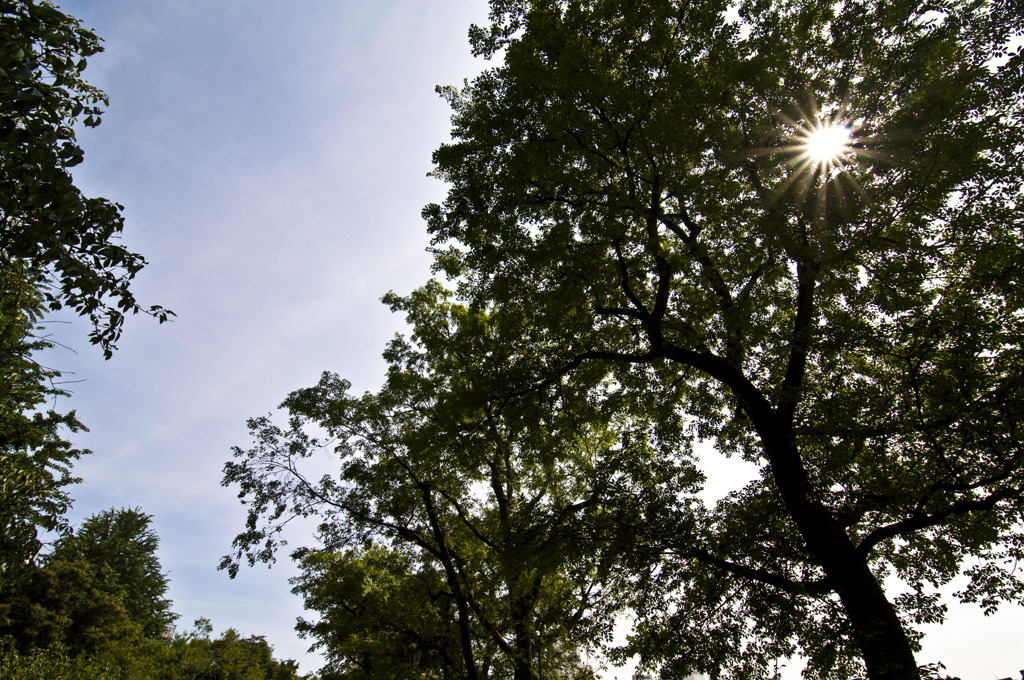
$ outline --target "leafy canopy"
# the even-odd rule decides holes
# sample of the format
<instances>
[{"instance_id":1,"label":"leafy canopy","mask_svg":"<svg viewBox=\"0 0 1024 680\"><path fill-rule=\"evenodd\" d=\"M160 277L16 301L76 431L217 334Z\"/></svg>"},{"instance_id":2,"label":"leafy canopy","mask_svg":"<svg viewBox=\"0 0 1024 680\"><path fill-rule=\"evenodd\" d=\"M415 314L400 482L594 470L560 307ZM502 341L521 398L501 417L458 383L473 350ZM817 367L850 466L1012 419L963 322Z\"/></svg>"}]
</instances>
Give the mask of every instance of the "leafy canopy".
<instances>
[{"instance_id":1,"label":"leafy canopy","mask_svg":"<svg viewBox=\"0 0 1024 680\"><path fill-rule=\"evenodd\" d=\"M512 398L502 393L515 363L530 360L509 351L511 337L521 334L522 324L494 325L487 314L452 303L438 284L429 284L406 298L387 297L395 310L405 311L413 326L412 339L396 338L388 349L389 375L377 394L350 395L348 382L326 373L317 386L295 392L282 405L291 415L286 429L266 417L250 420L253 447L235 450L235 460L226 465L224 484L237 484L249 510L248 529L235 539L236 553L222 564L236 570L241 559L272 561L284 526L295 517L316 517L321 547L295 551L302 571L295 588L321 620L300 623L300 631L313 636L328 655L327 678L425 677L484 678L586 677L589 672L574 656L576 649L593 648L609 637L613 615L621 606L622 570L585 536L602 518L600 499L620 493L626 467L642 468L649 479L664 472L643 437L647 421L634 423L639 434L632 439L614 429L599 397L601 384L556 384ZM318 481L311 471L325 468L314 461L331 452L334 458ZM664 479L665 484L686 485L686 479Z\"/></svg>"},{"instance_id":2,"label":"leafy canopy","mask_svg":"<svg viewBox=\"0 0 1024 680\"><path fill-rule=\"evenodd\" d=\"M50 553L22 566L16 579L7 579L0 588L0 643L5 639L23 652L59 646L74 653L92 653L106 644L119 640L141 638L157 639L166 635L177 616L170 612L171 602L166 598L167 582L157 557L158 537L150 527L151 517L136 509L107 510L87 518L76 532L60 536Z\"/></svg>"},{"instance_id":3,"label":"leafy canopy","mask_svg":"<svg viewBox=\"0 0 1024 680\"><path fill-rule=\"evenodd\" d=\"M15 590L7 588L0 592L0 652L34 653L46 649L61 649L75 655L93 653L107 644L139 636L139 626L129 618L120 595L104 588L100 576L92 565L83 560L66 561L62 560L35 565Z\"/></svg>"},{"instance_id":4,"label":"leafy canopy","mask_svg":"<svg viewBox=\"0 0 1024 680\"><path fill-rule=\"evenodd\" d=\"M59 645L29 653L7 650L0 652L0 676L28 680L137 680L177 680L184 678L195 680L299 680L316 676L299 676L295 661L274 659L272 647L260 636L243 637L235 630L229 629L217 637L211 637L212 627L207 619L198 619L194 630L159 640L131 637L107 641L97 649L80 654Z\"/></svg>"},{"instance_id":5,"label":"leafy canopy","mask_svg":"<svg viewBox=\"0 0 1024 680\"><path fill-rule=\"evenodd\" d=\"M437 263L467 305L501 319L529 319L514 347L532 366L505 384L516 392L604 369L621 388L620 411L639 418L659 403L689 422L688 434L761 466L761 478L709 509L690 501L637 518L636 529L650 528L632 559L637 578L632 605L640 616L629 650L670 678L694 672L764 678L774 659L802 653L811 673L829 677L916 677L914 625L945 616L937 590L962 573L969 583L957 596L989 609L1024 596L1014 565L1024 554L1021 524L1024 492L1022 234L1024 55L1007 47L1024 26L1012 3L977 1L730 2L493 0L490 25L471 32L474 51L499 62L462 89L442 89L453 108L453 141L435 152L436 175L451 185L445 202L425 208ZM848 148L824 163L806 156L805 139L811 130L835 124L850 128ZM905 588L886 593L889 575Z\"/></svg>"}]
</instances>

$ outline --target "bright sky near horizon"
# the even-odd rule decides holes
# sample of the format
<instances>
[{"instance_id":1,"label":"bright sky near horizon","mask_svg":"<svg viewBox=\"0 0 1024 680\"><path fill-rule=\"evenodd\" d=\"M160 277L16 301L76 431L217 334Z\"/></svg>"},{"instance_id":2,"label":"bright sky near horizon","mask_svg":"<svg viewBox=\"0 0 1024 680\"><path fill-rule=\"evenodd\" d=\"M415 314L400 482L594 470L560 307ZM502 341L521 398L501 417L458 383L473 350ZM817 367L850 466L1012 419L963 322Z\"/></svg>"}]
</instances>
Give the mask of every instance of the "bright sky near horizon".
<instances>
[{"instance_id":1,"label":"bright sky near horizon","mask_svg":"<svg viewBox=\"0 0 1024 680\"><path fill-rule=\"evenodd\" d=\"M444 185L427 177L432 150L449 138L448 106L432 90L436 84L458 84L485 66L469 54L467 26L486 21L486 0L307 0L292 3L243 0L57 0L56 4L104 37L106 52L91 58L85 76L112 99L100 128L79 133L87 158L74 177L87 196L104 196L125 206L125 244L151 261L134 288L142 304L160 304L178 312L175 322L161 326L146 317L131 318L112 361L86 342L87 325L78 319L51 327L64 348L51 351L46 361L80 380L65 408L74 408L91 431L75 440L95 453L75 466L85 483L73 489L73 522L110 507L139 507L152 515L181 630L199 616L209 617L217 633L229 627L266 637L280 657L298 659L306 673L320 664L292 628L303 607L286 582L295 572L285 554L271 570L243 568L233 582L215 567L244 523L244 510L231 490L218 484L232 445L247 446L246 419L272 411L289 391L314 384L322 370L332 370L351 380L356 390L374 390L383 378L382 349L403 322L378 302L387 290L407 292L430 277L421 207L444 196ZM1024 667L1022 610L1007 605L996 617L984 618L976 608L951 607L952 621L926 639L922 662L942 658L950 672L968 680L1007 677ZM743 466L732 461L718 469L718 489L727 489ZM293 548L309 540L309 527L296 526Z\"/></svg>"}]
</instances>

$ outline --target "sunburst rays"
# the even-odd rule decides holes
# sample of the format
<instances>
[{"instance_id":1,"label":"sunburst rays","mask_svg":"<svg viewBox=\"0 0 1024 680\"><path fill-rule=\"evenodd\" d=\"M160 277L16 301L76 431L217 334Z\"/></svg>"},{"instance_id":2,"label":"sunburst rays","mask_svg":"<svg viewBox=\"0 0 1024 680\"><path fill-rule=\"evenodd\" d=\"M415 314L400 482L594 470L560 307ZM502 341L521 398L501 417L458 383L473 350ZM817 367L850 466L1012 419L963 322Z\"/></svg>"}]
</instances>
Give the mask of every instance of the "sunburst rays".
<instances>
[{"instance_id":1,"label":"sunburst rays","mask_svg":"<svg viewBox=\"0 0 1024 680\"><path fill-rule=\"evenodd\" d=\"M797 206L813 202L813 209L810 218L817 227L836 220L850 209L855 197L868 198L855 175L863 160L878 156L871 150L864 122L843 104L823 107L812 104L809 112L797 107L794 116L779 115L778 120L783 132L783 144L757 153L782 154L786 159L783 175L774 188L774 200L782 200L786 196Z\"/></svg>"}]
</instances>

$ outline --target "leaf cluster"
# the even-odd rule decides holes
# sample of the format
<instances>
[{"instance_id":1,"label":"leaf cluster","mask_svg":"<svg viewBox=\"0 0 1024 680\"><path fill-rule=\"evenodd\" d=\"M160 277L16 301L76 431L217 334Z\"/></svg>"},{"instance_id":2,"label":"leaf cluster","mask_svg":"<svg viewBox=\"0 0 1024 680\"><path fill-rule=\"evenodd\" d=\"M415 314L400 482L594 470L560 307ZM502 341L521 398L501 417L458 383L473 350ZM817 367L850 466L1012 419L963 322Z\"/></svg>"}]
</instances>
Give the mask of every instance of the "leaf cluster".
<instances>
[{"instance_id":1,"label":"leaf cluster","mask_svg":"<svg viewBox=\"0 0 1024 680\"><path fill-rule=\"evenodd\" d=\"M243 637L231 628L219 636L211 639L209 627L160 640L144 639L134 637L105 642L102 646L88 653L77 654L61 646L55 646L29 653L23 653L10 649L0 652L0 675L21 680L77 680L84 678L99 680L178 680L185 677L194 680L299 680L313 676L298 676L296 662L289 660L281 661L274 658L272 649L261 636ZM210 625L204 618L197 622L200 627Z\"/></svg>"},{"instance_id":2,"label":"leaf cluster","mask_svg":"<svg viewBox=\"0 0 1024 680\"><path fill-rule=\"evenodd\" d=\"M83 161L83 153L76 141L75 127L79 122L87 127L99 126L106 95L81 77L89 58L102 50L98 36L48 2L30 0L4 0L0 5L0 270L28 267L41 284L39 288L46 307L52 311L67 306L90 319L93 326L90 338L109 359L121 332L125 314L143 311L163 322L174 313L156 305L143 310L128 286L147 260L117 243L123 228L122 207L102 198L86 198L73 183L72 169Z\"/></svg>"}]
</instances>

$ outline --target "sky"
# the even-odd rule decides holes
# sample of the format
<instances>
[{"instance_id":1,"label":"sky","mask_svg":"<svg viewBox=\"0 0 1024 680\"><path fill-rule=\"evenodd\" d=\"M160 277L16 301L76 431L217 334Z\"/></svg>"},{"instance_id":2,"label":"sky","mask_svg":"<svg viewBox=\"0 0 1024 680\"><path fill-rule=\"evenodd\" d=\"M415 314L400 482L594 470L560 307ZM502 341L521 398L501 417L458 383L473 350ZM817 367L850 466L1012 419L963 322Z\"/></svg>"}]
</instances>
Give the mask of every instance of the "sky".
<instances>
[{"instance_id":1,"label":"sky","mask_svg":"<svg viewBox=\"0 0 1024 680\"><path fill-rule=\"evenodd\" d=\"M163 326L146 317L129 318L117 352L109 362L87 340L87 325L67 315L49 325L60 345L46 359L75 381L68 403L90 429L74 440L94 452L75 466L85 483L74 488L73 522L110 507L138 507L151 514L181 631L202 615L220 632L231 626L245 635L264 635L279 658L295 658L305 672L318 669L321 660L292 629L303 608L287 582L296 573L285 554L272 568L243 568L235 580L215 568L244 524L244 507L220 479L232 447L250 443L245 419L270 413L290 391L314 384L325 369L349 379L356 391L377 389L384 376L384 344L404 323L378 301L389 290L406 294L431 276L422 206L444 199L444 184L427 176L432 151L449 138L449 110L433 87L461 83L487 64L470 56L466 29L487 19L486 0L298 0L288 3L259 0L58 0L57 4L104 38L105 52L90 58L85 76L112 100L99 128L79 133L87 159L74 176L85 195L106 197L123 205L126 225L123 243L150 261L133 288L142 305L160 304L177 312L176 320ZM1024 666L1020 642L1024 621L1020 608L1008 607L987 619L974 607L951 607L951 621L941 629L929 628L921 661L943 659L948 671L966 680L1008 677ZM751 471L709 454L717 491L745 482ZM309 527L295 526L292 548L311 542Z\"/></svg>"}]
</instances>

